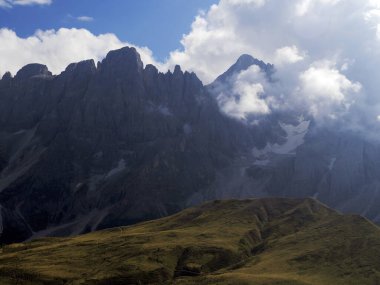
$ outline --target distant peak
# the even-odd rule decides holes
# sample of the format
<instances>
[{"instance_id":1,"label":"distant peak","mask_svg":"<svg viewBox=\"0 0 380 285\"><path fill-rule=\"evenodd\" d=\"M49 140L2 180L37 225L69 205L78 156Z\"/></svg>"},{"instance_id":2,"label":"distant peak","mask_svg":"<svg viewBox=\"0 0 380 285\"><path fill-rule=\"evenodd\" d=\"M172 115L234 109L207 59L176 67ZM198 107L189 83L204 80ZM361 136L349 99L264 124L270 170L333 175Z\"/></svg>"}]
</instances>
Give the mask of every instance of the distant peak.
<instances>
[{"instance_id":1,"label":"distant peak","mask_svg":"<svg viewBox=\"0 0 380 285\"><path fill-rule=\"evenodd\" d=\"M248 54L244 54L242 55L238 58L237 63L252 62L256 59L252 56Z\"/></svg>"},{"instance_id":2,"label":"distant peak","mask_svg":"<svg viewBox=\"0 0 380 285\"><path fill-rule=\"evenodd\" d=\"M263 72L270 78L274 71L274 67L272 64L266 63L263 61L253 57L253 56L246 54L242 54L237 60L227 71L218 77L215 81L216 82L222 82L227 80L232 77L232 76L241 72L248 69L250 67L254 65L258 66L262 72Z\"/></svg>"},{"instance_id":3,"label":"distant peak","mask_svg":"<svg viewBox=\"0 0 380 285\"><path fill-rule=\"evenodd\" d=\"M257 65L261 69L265 71L267 69L273 65L269 64L268 64L263 61L253 57L253 56L246 54L242 54L238 59L235 64L230 67L233 69L235 70L233 71L242 71L247 69L251 66L253 65Z\"/></svg>"}]
</instances>

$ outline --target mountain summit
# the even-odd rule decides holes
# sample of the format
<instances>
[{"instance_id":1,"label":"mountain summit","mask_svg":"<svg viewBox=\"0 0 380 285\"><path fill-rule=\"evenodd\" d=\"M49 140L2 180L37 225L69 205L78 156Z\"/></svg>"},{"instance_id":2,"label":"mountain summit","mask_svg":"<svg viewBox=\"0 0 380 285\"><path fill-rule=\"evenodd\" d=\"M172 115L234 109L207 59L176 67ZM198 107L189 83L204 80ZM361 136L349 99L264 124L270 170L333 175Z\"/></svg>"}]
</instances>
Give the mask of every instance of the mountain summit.
<instances>
[{"instance_id":1,"label":"mountain summit","mask_svg":"<svg viewBox=\"0 0 380 285\"><path fill-rule=\"evenodd\" d=\"M253 57L253 56L246 54L242 54L238 59L228 70L221 75L217 77L213 84L217 82L226 82L228 78L230 78L234 75L238 74L252 66L258 66L263 73L267 75L269 79L273 73L275 69L274 65L267 63Z\"/></svg>"}]
</instances>

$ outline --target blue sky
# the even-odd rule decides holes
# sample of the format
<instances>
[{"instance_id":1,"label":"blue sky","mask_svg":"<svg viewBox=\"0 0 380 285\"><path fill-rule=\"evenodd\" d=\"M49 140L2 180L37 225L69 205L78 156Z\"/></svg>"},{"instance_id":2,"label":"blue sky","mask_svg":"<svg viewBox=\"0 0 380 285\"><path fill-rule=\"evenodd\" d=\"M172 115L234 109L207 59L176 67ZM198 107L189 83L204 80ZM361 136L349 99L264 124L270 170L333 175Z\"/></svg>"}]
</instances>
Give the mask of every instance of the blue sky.
<instances>
[{"instance_id":1,"label":"blue sky","mask_svg":"<svg viewBox=\"0 0 380 285\"><path fill-rule=\"evenodd\" d=\"M169 56L169 52L181 47L180 41L183 35L189 32L194 18L200 10L206 10L213 4L219 2L215 0L107 0L54 0L51 5L15 6L11 8L0 9L0 28L7 27L16 32L19 37L26 37L32 35L38 29L58 29L63 27L70 28L85 28L95 34L108 33L115 33L121 41L127 41L140 46L146 46L150 48L157 59L162 60ZM93 17L94 21L84 22L76 19L81 16Z\"/></svg>"}]
</instances>

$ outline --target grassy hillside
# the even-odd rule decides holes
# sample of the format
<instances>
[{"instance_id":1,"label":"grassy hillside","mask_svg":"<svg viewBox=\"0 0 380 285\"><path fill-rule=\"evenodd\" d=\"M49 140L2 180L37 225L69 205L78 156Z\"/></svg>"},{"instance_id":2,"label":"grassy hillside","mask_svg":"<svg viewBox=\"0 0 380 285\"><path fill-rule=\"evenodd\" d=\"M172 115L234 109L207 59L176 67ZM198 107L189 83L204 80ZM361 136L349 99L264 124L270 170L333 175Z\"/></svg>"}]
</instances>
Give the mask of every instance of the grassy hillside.
<instances>
[{"instance_id":1,"label":"grassy hillside","mask_svg":"<svg viewBox=\"0 0 380 285\"><path fill-rule=\"evenodd\" d=\"M362 217L341 215L312 199L259 199L239 201L215 201L196 208L189 209L173 216L128 227L111 229L71 238L48 238L4 247L0 256L0 284L156 284L274 284L279 285L292 284L335 285L380 284L380 229Z\"/></svg>"}]
</instances>

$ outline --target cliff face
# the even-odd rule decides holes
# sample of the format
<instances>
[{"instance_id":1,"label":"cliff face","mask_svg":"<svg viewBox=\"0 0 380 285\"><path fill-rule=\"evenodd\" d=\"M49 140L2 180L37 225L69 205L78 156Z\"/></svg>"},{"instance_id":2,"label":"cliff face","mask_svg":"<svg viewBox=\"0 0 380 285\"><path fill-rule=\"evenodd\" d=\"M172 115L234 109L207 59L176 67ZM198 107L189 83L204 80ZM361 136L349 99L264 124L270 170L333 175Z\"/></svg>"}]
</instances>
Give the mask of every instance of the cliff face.
<instances>
[{"instance_id":1,"label":"cliff face","mask_svg":"<svg viewBox=\"0 0 380 285\"><path fill-rule=\"evenodd\" d=\"M0 195L2 235L1 242L20 241L32 236L76 234L102 228L133 223L137 221L164 216L184 208L191 193L206 187L214 181L216 170L227 166L237 153L249 145L251 139L249 133L243 126L221 114L215 101L209 94L195 74L182 72L178 65L173 72L161 73L152 65L143 66L138 53L132 48L125 48L110 52L98 66L91 60L69 65L61 75L53 76L44 65L32 64L20 70L14 78L7 73L0 82Z\"/></svg>"}]
</instances>

